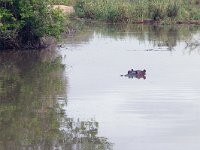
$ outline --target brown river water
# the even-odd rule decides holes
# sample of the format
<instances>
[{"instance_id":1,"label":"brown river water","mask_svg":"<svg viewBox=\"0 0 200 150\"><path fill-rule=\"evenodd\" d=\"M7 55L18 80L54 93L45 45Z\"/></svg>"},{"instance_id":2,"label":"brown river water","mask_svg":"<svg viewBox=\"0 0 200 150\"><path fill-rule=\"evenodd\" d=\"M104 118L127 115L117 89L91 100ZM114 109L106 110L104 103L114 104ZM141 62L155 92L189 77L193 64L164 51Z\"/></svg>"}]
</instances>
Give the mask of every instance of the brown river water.
<instances>
[{"instance_id":1,"label":"brown river water","mask_svg":"<svg viewBox=\"0 0 200 150\"><path fill-rule=\"evenodd\" d=\"M47 50L34 51L0 52L0 150L95 150L200 150L200 144L200 34L200 27L183 25L179 26L158 26L136 25L81 24L76 34L63 39L61 46L55 47L51 47ZM126 74L129 69L140 70L146 69L146 75L140 78L133 76L132 78L121 76Z\"/></svg>"}]
</instances>

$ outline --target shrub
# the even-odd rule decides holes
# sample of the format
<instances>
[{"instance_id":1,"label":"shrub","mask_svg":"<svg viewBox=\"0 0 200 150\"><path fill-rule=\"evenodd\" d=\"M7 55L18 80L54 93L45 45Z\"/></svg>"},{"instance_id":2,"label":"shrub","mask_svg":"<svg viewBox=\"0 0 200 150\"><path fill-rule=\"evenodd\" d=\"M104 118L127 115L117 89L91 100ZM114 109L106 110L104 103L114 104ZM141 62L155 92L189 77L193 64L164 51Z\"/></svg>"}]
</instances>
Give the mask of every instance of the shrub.
<instances>
[{"instance_id":1,"label":"shrub","mask_svg":"<svg viewBox=\"0 0 200 150\"><path fill-rule=\"evenodd\" d=\"M200 20L200 9L195 8L197 9L195 9L194 7L192 10L191 8L190 15L190 19L195 20Z\"/></svg>"},{"instance_id":2,"label":"shrub","mask_svg":"<svg viewBox=\"0 0 200 150\"><path fill-rule=\"evenodd\" d=\"M75 11L79 17L84 17L85 15L84 5L84 1L78 0L76 3L74 9L75 7Z\"/></svg>"},{"instance_id":3,"label":"shrub","mask_svg":"<svg viewBox=\"0 0 200 150\"><path fill-rule=\"evenodd\" d=\"M152 0L154 1L150 1L149 4L149 17L154 20L156 21L160 21L160 20L164 19L165 15L165 9L166 5L163 1L159 0Z\"/></svg>"},{"instance_id":4,"label":"shrub","mask_svg":"<svg viewBox=\"0 0 200 150\"><path fill-rule=\"evenodd\" d=\"M60 4L65 5L70 5L74 4L74 0L50 0L51 5L52 4L56 4L57 5L59 4L62 5Z\"/></svg>"},{"instance_id":5,"label":"shrub","mask_svg":"<svg viewBox=\"0 0 200 150\"><path fill-rule=\"evenodd\" d=\"M167 12L166 12L168 17L170 18L174 18L177 17L179 9L179 6L175 3L173 4L169 4L167 7Z\"/></svg>"},{"instance_id":6,"label":"shrub","mask_svg":"<svg viewBox=\"0 0 200 150\"><path fill-rule=\"evenodd\" d=\"M1 0L0 5L1 6L0 11L0 47L5 49L34 48L38 48L42 46L40 42L40 38L42 37L49 36L59 37L60 33L62 32L63 28L62 29L63 23L64 15L58 10L49 9L48 1L34 0Z\"/></svg>"},{"instance_id":7,"label":"shrub","mask_svg":"<svg viewBox=\"0 0 200 150\"><path fill-rule=\"evenodd\" d=\"M78 16L80 17L94 19L98 19L105 20L111 22L124 22L139 21L145 19L152 19L156 21L171 21L172 24L172 18L175 23L177 19L185 20L190 19L194 19L196 20L200 18L200 4L199 0L175 0L177 1L171 0L77 0L77 2L75 6L75 10Z\"/></svg>"}]
</instances>

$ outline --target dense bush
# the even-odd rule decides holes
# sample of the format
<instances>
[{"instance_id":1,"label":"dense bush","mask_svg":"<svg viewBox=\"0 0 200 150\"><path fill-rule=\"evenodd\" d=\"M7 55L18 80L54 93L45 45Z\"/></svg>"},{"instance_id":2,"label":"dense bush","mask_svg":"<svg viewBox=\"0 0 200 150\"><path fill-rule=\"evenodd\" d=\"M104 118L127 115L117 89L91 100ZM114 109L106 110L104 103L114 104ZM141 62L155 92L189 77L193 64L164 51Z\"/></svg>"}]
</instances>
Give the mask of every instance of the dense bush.
<instances>
[{"instance_id":1,"label":"dense bush","mask_svg":"<svg viewBox=\"0 0 200 150\"><path fill-rule=\"evenodd\" d=\"M26 48L38 48L42 46L40 40L41 37L49 36L53 36L58 37L62 31L63 22L64 16L59 10L54 10L50 9L49 2L48 0L44 1L40 0L1 0L0 3L0 49L13 49Z\"/></svg>"},{"instance_id":2,"label":"dense bush","mask_svg":"<svg viewBox=\"0 0 200 150\"><path fill-rule=\"evenodd\" d=\"M73 5L75 2L75 0L49 0L50 4L61 5Z\"/></svg>"},{"instance_id":3,"label":"dense bush","mask_svg":"<svg viewBox=\"0 0 200 150\"><path fill-rule=\"evenodd\" d=\"M78 16L81 17L89 18L94 19L101 19L113 22L126 21L127 21L129 13L128 13L131 9L132 6L128 5L128 1L118 0L78 0L75 6L75 10L76 10Z\"/></svg>"},{"instance_id":4,"label":"dense bush","mask_svg":"<svg viewBox=\"0 0 200 150\"><path fill-rule=\"evenodd\" d=\"M75 7L78 16L81 17L93 19L101 19L106 20L112 22L122 22L141 21L144 19L153 19L154 21L173 20L199 20L200 18L200 4L199 0L175 0L177 1L171 0L77 0Z\"/></svg>"}]
</instances>

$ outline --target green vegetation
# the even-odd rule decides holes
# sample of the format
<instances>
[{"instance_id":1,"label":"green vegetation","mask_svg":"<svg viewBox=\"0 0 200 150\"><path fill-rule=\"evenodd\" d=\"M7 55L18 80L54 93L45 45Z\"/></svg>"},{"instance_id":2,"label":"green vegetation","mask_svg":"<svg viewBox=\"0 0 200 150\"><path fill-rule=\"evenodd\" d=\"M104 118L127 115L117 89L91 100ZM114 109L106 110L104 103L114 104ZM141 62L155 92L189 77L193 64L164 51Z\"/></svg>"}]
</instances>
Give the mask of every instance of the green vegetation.
<instances>
[{"instance_id":1,"label":"green vegetation","mask_svg":"<svg viewBox=\"0 0 200 150\"><path fill-rule=\"evenodd\" d=\"M51 9L51 5L58 4L67 5L74 5L77 16L82 18L98 20L102 20L110 22L124 22L147 23L152 23L157 22L165 24L169 24L174 23L178 21L184 22L196 20L200 20L200 4L199 0L129 0L43 0L0 0L0 50L5 49L34 49L46 47L48 43L43 42L42 37L56 37L58 40L62 32L68 31L69 25L69 17L63 14L60 10L56 9Z\"/></svg>"},{"instance_id":2,"label":"green vegetation","mask_svg":"<svg viewBox=\"0 0 200 150\"><path fill-rule=\"evenodd\" d=\"M112 22L133 22L142 21L145 19L151 19L155 21L159 21L163 20L167 22L171 21L184 20L196 20L200 19L200 4L199 0L175 0L177 1L171 0L78 0L78 1L75 6L75 9L79 17L82 17L92 19L97 19L104 20Z\"/></svg>"},{"instance_id":3,"label":"green vegetation","mask_svg":"<svg viewBox=\"0 0 200 150\"><path fill-rule=\"evenodd\" d=\"M51 5L52 4L59 5L73 5L74 4L74 0L50 0Z\"/></svg>"},{"instance_id":4,"label":"green vegetation","mask_svg":"<svg viewBox=\"0 0 200 150\"><path fill-rule=\"evenodd\" d=\"M41 37L53 36L58 38L63 30L64 20L65 16L58 10L54 10L49 8L51 4L49 0L44 1L38 0L1 0L0 3L0 49L17 49L21 48L25 49L32 48L39 48L42 46L40 40Z\"/></svg>"}]
</instances>

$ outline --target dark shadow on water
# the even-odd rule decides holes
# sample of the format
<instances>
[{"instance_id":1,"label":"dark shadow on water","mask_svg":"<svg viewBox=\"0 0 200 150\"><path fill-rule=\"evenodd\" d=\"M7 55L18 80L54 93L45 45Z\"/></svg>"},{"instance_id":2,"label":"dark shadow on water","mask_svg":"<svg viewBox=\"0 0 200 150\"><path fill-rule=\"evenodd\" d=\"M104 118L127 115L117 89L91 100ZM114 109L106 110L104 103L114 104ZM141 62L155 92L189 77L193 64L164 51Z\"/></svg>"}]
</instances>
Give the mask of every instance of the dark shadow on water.
<instances>
[{"instance_id":1,"label":"dark shadow on water","mask_svg":"<svg viewBox=\"0 0 200 150\"><path fill-rule=\"evenodd\" d=\"M64 74L65 66L61 63L62 59L56 50L43 50L39 51L25 51L21 52L19 51L15 52L13 51L0 53L0 150L17 150L30 149L28 150L39 149L45 150L62 149L64 150L69 149L79 150L98 149L111 149L112 145L105 137L98 137L99 124L96 120L84 121L78 120L76 121L65 114L63 107L67 105L67 80Z\"/></svg>"}]
</instances>

